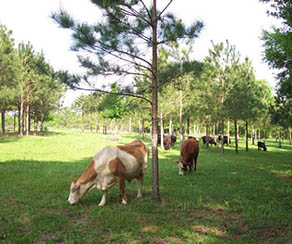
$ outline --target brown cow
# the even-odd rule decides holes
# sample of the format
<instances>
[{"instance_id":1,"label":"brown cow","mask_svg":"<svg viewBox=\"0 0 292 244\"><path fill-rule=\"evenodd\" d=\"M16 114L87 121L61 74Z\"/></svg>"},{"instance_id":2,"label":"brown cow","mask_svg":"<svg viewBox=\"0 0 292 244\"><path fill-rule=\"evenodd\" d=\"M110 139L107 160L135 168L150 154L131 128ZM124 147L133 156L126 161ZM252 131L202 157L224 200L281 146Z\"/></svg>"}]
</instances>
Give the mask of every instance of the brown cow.
<instances>
[{"instance_id":1,"label":"brown cow","mask_svg":"<svg viewBox=\"0 0 292 244\"><path fill-rule=\"evenodd\" d=\"M194 170L196 171L197 160L199 152L199 143L196 139L192 137L185 141L184 142L181 151L181 159L179 162L178 160L176 161L178 165L179 171L179 175L184 175L184 172L187 171L187 165L189 168L189 172L192 172L193 162L194 164Z\"/></svg>"},{"instance_id":2,"label":"brown cow","mask_svg":"<svg viewBox=\"0 0 292 244\"><path fill-rule=\"evenodd\" d=\"M117 183L119 183L122 197L122 204L127 204L127 198L125 192L125 182L126 180L130 182L133 178L136 178L138 182L138 191L137 198L142 198L142 185L145 171L147 167L147 163L149 154L149 150L145 144L141 140L137 140L125 145L109 146L96 153L91 162L79 179L74 179L70 188L70 194L68 200L69 204L74 204L80 200L85 194L94 188L101 190L103 194L99 206L102 206L106 204L106 197L108 189Z\"/></svg>"}]
</instances>

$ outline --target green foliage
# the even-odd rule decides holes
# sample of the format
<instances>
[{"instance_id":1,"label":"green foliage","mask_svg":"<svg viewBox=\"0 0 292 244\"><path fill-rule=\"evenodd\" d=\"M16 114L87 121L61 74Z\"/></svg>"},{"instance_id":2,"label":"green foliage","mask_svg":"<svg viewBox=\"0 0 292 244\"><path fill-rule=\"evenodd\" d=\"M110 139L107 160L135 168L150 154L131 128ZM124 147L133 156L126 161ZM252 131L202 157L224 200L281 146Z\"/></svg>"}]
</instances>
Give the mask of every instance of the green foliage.
<instances>
[{"instance_id":1,"label":"green foliage","mask_svg":"<svg viewBox=\"0 0 292 244\"><path fill-rule=\"evenodd\" d=\"M280 150L273 141L267 141L268 152L259 151L252 145L249 152L243 151L243 139L240 145L240 153L236 154L227 148L223 156L216 148L205 148L201 142L197 172L179 177L177 166L172 160L179 158L179 142L174 149L160 152L160 181L162 202L158 204L151 199L151 164L149 160L144 182L142 199L136 199L137 186L135 181L126 184L126 191L129 201L127 206L122 206L118 185L108 191L108 204L104 207L97 207L102 194L97 190L92 190L76 205L72 206L68 204L67 200L72 179L81 175L96 152L106 146L126 143L140 137L124 135L118 143L110 140L103 135L70 131L57 131L48 133L41 137L0 137L0 176L3 184L0 184L0 240L4 243L105 243L172 243L225 243L229 244L270 243L281 244L290 242L292 233L291 217L292 185L291 179L283 178L278 176L291 174L291 147L285 143ZM145 141L150 146L150 139L148 135Z\"/></svg>"},{"instance_id":2,"label":"green foliage","mask_svg":"<svg viewBox=\"0 0 292 244\"><path fill-rule=\"evenodd\" d=\"M92 25L85 23L81 23L75 20L64 10L52 14L52 18L62 27L72 29L74 42L72 49L76 51L84 51L90 55L79 56L79 61L82 66L88 70L85 78L77 75L71 75L66 72L62 72L63 82L77 88L82 79L89 81L91 76L95 76L102 75L107 76L112 75L119 76L132 75L141 76L150 81L152 76L153 69L149 54L149 47L153 48L154 44L167 45L182 38L186 38L192 40L197 37L203 28L203 23L200 21L196 21L188 27L179 19L171 13L158 12L159 18L154 20L152 5L148 6L140 1L91 1L103 14L103 20L97 23ZM154 22L157 22L157 34L158 38L157 43L153 43L153 28ZM147 89L151 90L151 84L148 84ZM160 81L168 81L171 79L160 79ZM140 91L131 90L133 94ZM160 74L166 73L159 70Z\"/></svg>"},{"instance_id":3,"label":"green foliage","mask_svg":"<svg viewBox=\"0 0 292 244\"><path fill-rule=\"evenodd\" d=\"M14 49L14 41L11 36L12 36L12 32L7 30L6 26L0 25L0 110L3 111L7 110L12 104L13 99L14 101L16 91L15 84L18 75L17 70L17 58L16 53Z\"/></svg>"},{"instance_id":4,"label":"green foliage","mask_svg":"<svg viewBox=\"0 0 292 244\"><path fill-rule=\"evenodd\" d=\"M263 31L262 35L262 39L264 42L265 51L265 55L264 60L273 68L279 70L278 77L279 83L278 92L279 96L290 97L292 96L291 76L292 70L291 60L292 58L292 49L291 45L292 39L292 5L291 1L267 0L261 0L262 2L271 3L273 10L267 13L273 16L282 20L283 26L279 28L274 27L271 32Z\"/></svg>"}]
</instances>

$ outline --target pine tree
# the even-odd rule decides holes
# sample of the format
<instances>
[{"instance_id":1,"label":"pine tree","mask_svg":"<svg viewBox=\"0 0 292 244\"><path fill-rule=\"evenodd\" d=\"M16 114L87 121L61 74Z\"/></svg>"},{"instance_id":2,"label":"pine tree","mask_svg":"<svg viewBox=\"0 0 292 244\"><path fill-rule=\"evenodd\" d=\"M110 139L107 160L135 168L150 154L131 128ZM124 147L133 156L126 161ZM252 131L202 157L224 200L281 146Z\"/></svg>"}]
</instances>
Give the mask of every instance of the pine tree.
<instances>
[{"instance_id":1,"label":"pine tree","mask_svg":"<svg viewBox=\"0 0 292 244\"><path fill-rule=\"evenodd\" d=\"M150 101L152 108L152 181L153 198L158 201L160 200L159 187L157 138L158 132L158 103L157 99L158 85L157 50L158 46L184 38L192 39L198 36L203 26L202 22L196 20L190 27L186 27L184 23L171 13L166 13L166 10L174 0L170 0L161 11L157 10L157 0L153 0L151 5L147 6L145 1L141 0L90 0L103 12L103 18L99 23L91 25L84 23L79 23L75 20L63 9L51 16L64 28L67 28L73 31L73 36L74 42L72 49L76 51L85 51L88 55L79 56L79 61L82 66L87 69L87 74L85 77L75 76L69 76L66 72L63 76L64 80L73 87L77 87L81 80L83 80L92 85L92 78L101 75L107 76L110 75L120 76L131 75L143 75L148 74L140 70L148 70L152 76L146 76L149 80L149 86L152 93L152 97ZM146 99L140 94L136 94L132 93L131 95ZM94 87L93 90L99 90Z\"/></svg>"}]
</instances>

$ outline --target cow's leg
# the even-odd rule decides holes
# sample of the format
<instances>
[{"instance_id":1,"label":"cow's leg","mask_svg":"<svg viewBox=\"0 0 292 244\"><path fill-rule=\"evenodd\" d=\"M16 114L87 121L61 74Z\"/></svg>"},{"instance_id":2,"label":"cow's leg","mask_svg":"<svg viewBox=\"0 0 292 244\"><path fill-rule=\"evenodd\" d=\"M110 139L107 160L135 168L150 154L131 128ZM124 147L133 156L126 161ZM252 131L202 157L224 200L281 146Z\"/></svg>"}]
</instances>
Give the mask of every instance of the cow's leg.
<instances>
[{"instance_id":1,"label":"cow's leg","mask_svg":"<svg viewBox=\"0 0 292 244\"><path fill-rule=\"evenodd\" d=\"M189 171L191 174L192 170L192 162L189 166Z\"/></svg>"},{"instance_id":2,"label":"cow's leg","mask_svg":"<svg viewBox=\"0 0 292 244\"><path fill-rule=\"evenodd\" d=\"M197 163L197 159L195 157L194 162L194 171L198 170L197 169L196 167Z\"/></svg>"},{"instance_id":3,"label":"cow's leg","mask_svg":"<svg viewBox=\"0 0 292 244\"><path fill-rule=\"evenodd\" d=\"M107 190L102 190L102 198L99 204L99 206L104 206L106 204L106 200Z\"/></svg>"},{"instance_id":4,"label":"cow's leg","mask_svg":"<svg viewBox=\"0 0 292 244\"><path fill-rule=\"evenodd\" d=\"M137 180L138 187L137 198L142 198L142 189L143 179L143 175L142 177L138 177Z\"/></svg>"},{"instance_id":5,"label":"cow's leg","mask_svg":"<svg viewBox=\"0 0 292 244\"><path fill-rule=\"evenodd\" d=\"M120 191L122 198L122 204L126 205L127 203L127 197L125 191L125 180L124 178L120 178L119 181Z\"/></svg>"}]
</instances>

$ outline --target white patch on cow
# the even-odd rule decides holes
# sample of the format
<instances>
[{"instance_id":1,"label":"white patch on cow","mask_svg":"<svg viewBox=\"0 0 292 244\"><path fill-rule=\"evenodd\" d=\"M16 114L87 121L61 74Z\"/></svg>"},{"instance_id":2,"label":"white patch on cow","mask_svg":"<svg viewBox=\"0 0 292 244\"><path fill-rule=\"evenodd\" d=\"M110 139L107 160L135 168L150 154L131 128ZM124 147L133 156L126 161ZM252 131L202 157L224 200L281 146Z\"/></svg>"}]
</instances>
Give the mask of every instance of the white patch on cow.
<instances>
[{"instance_id":1,"label":"white patch on cow","mask_svg":"<svg viewBox=\"0 0 292 244\"><path fill-rule=\"evenodd\" d=\"M96 153L93 159L94 163L94 168L97 173L97 177L89 182L85 184L80 184L80 182L72 182L70 190L70 194L68 200L70 204L74 204L83 197L86 193L94 188L96 188L102 191L102 198L98 206L103 206L106 204L106 200L107 190L113 186L118 182L118 177L112 174L109 167L109 162L117 158L119 158L124 165L126 170L126 174L125 179L129 181L134 178L138 177L138 189L137 198L142 198L142 188L143 178L140 178L141 169L143 174L147 166L149 151L150 150L146 147L147 154L143 158L143 162L137 162L137 160L134 156L127 152L122 150L115 146L109 146L104 148L100 151ZM122 204L126 204L128 202L124 199L122 199ZM78 190L75 189L78 184Z\"/></svg>"},{"instance_id":2,"label":"white patch on cow","mask_svg":"<svg viewBox=\"0 0 292 244\"><path fill-rule=\"evenodd\" d=\"M179 172L177 173L180 175L184 175L184 166L182 162L179 162L178 165Z\"/></svg>"}]
</instances>

